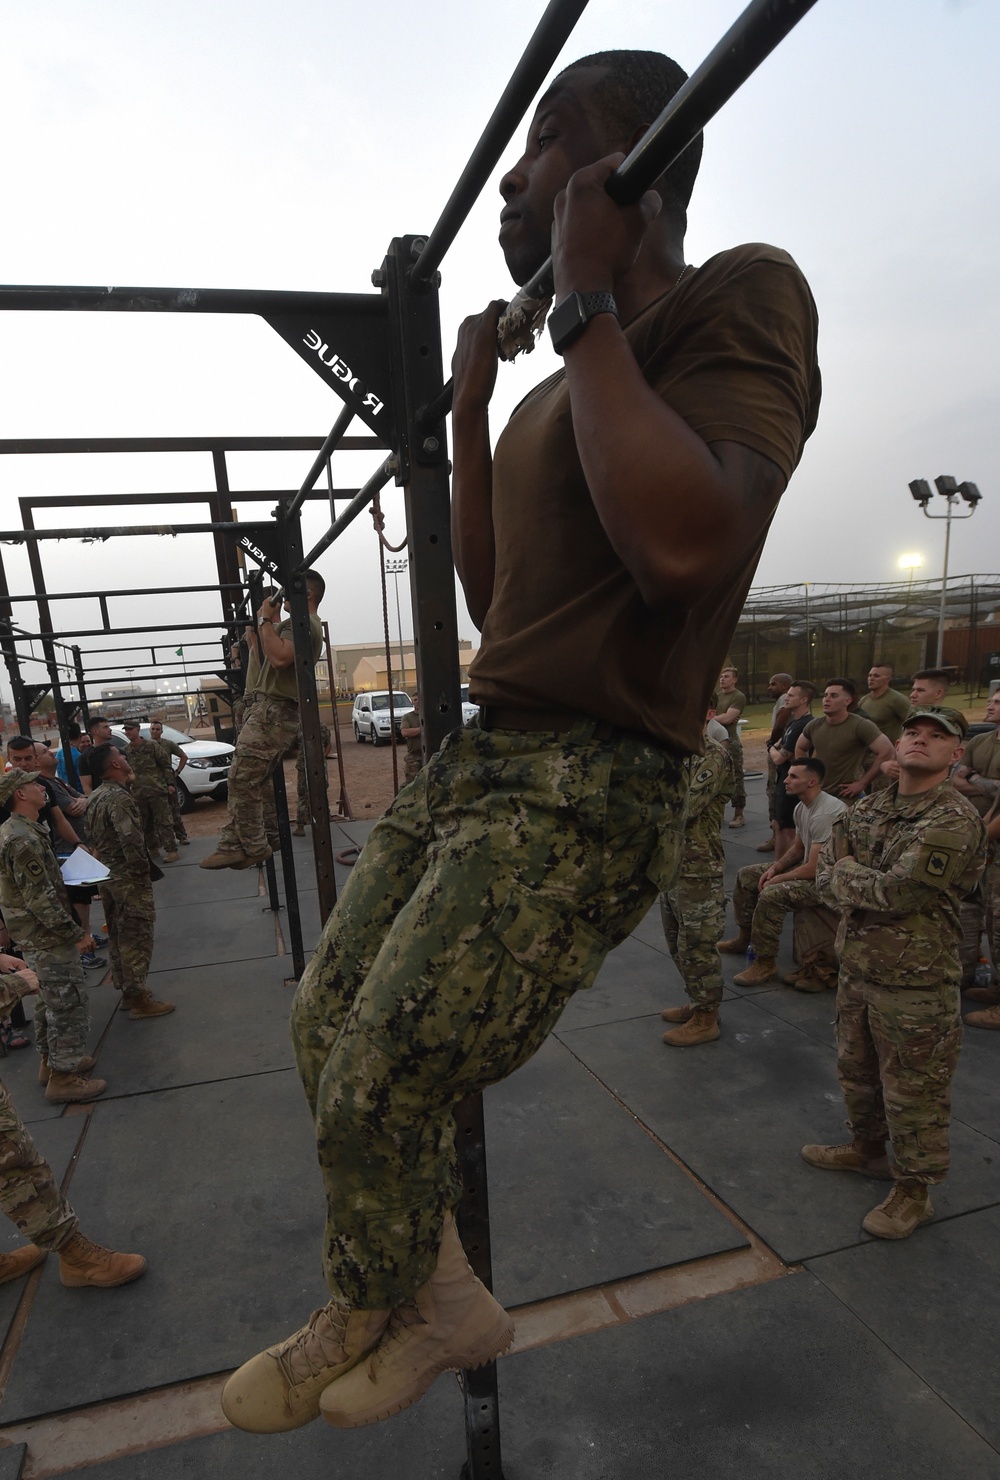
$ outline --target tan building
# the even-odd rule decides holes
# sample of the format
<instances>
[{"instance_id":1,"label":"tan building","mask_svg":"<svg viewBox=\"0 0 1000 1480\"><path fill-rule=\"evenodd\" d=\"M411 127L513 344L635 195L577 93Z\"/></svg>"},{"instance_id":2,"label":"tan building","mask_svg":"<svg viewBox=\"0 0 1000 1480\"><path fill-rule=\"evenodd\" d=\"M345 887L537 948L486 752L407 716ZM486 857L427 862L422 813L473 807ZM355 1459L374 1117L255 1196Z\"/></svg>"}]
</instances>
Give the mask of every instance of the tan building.
<instances>
[{"instance_id":1,"label":"tan building","mask_svg":"<svg viewBox=\"0 0 1000 1480\"><path fill-rule=\"evenodd\" d=\"M383 640L375 643L331 645L333 664L338 693L344 694L388 688L385 644ZM406 641L401 645L394 641L390 646L390 657L395 686L412 694L416 684L415 650L412 641ZM469 667L478 650L469 640L459 639L459 664L462 683L467 680Z\"/></svg>"}]
</instances>

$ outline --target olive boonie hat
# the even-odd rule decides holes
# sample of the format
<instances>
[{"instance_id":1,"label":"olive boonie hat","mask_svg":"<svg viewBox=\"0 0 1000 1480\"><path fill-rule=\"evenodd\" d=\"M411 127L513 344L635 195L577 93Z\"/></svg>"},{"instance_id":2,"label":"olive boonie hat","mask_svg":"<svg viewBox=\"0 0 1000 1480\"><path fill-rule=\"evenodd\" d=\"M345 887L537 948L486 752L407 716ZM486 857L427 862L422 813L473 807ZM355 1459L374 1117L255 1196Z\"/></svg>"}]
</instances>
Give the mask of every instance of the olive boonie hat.
<instances>
[{"instance_id":1,"label":"olive boonie hat","mask_svg":"<svg viewBox=\"0 0 1000 1480\"><path fill-rule=\"evenodd\" d=\"M14 768L0 775L0 803L7 803L11 798L15 790L39 779L40 772L27 772L18 768Z\"/></svg>"},{"instance_id":2,"label":"olive boonie hat","mask_svg":"<svg viewBox=\"0 0 1000 1480\"><path fill-rule=\"evenodd\" d=\"M953 708L937 706L928 706L920 708L912 709L903 722L903 728L919 718L929 718L938 723L943 729L961 739L965 737L968 726L965 716L962 712Z\"/></svg>"}]
</instances>

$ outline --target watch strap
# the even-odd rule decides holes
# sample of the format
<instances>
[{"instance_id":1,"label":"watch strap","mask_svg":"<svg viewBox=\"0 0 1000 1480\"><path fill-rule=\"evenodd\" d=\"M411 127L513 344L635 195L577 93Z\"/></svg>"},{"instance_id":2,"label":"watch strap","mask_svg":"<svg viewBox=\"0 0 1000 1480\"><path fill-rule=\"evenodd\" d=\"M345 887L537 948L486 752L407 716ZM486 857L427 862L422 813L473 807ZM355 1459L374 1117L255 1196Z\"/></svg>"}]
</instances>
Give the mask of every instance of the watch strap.
<instances>
[{"instance_id":1,"label":"watch strap","mask_svg":"<svg viewBox=\"0 0 1000 1480\"><path fill-rule=\"evenodd\" d=\"M556 305L549 318L549 328L554 350L561 355L584 331L592 318L603 313L609 313L618 319L618 306L612 293L605 291L584 293L571 292Z\"/></svg>"}]
</instances>

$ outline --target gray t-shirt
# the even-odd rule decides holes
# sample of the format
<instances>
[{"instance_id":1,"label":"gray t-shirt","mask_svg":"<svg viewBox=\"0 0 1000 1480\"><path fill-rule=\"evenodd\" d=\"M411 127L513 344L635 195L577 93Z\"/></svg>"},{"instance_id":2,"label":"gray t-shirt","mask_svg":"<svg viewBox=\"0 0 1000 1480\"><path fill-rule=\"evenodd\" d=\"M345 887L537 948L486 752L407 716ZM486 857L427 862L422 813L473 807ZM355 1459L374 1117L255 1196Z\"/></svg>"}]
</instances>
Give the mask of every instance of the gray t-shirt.
<instances>
[{"instance_id":1,"label":"gray t-shirt","mask_svg":"<svg viewBox=\"0 0 1000 1480\"><path fill-rule=\"evenodd\" d=\"M831 834L833 824L837 817L847 810L846 804L839 798L821 791L809 806L802 800L794 808L794 826L804 848L804 860L808 859L811 848L817 844L826 844Z\"/></svg>"}]
</instances>

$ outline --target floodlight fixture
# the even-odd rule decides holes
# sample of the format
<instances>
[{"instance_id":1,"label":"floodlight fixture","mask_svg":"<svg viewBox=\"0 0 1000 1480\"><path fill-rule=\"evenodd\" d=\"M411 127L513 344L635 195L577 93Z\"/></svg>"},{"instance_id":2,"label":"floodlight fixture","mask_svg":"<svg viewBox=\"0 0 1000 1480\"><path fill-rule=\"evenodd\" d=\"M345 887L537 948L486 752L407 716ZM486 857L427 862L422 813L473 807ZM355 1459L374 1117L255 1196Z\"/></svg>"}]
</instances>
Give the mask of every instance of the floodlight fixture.
<instances>
[{"instance_id":1,"label":"floodlight fixture","mask_svg":"<svg viewBox=\"0 0 1000 1480\"><path fill-rule=\"evenodd\" d=\"M909 486L911 494L915 501L924 504L930 501L932 494L929 483L923 479L910 481Z\"/></svg>"},{"instance_id":2,"label":"floodlight fixture","mask_svg":"<svg viewBox=\"0 0 1000 1480\"><path fill-rule=\"evenodd\" d=\"M898 557L897 564L899 569L912 571L924 564L924 558L920 553L913 552L903 554Z\"/></svg>"},{"instance_id":3,"label":"floodlight fixture","mask_svg":"<svg viewBox=\"0 0 1000 1480\"><path fill-rule=\"evenodd\" d=\"M950 475L939 475L934 480L938 493L942 496L950 498L956 494L957 490L957 483L954 477Z\"/></svg>"},{"instance_id":4,"label":"floodlight fixture","mask_svg":"<svg viewBox=\"0 0 1000 1480\"><path fill-rule=\"evenodd\" d=\"M957 491L962 498L974 508L977 503L982 500L982 495L976 483L970 481L966 481L959 485Z\"/></svg>"},{"instance_id":5,"label":"floodlight fixture","mask_svg":"<svg viewBox=\"0 0 1000 1480\"><path fill-rule=\"evenodd\" d=\"M930 489L926 480L914 480L909 483L911 495L920 504L923 515L930 519L944 519L946 523L943 569L939 609L937 645L937 666L941 667L943 659L944 638L950 547L951 522L953 518L966 519L972 516L983 496L975 483L967 481L959 485L952 475L939 475L934 480L937 492L946 499L946 512L938 515L930 513L928 507L931 497ZM955 512L961 498L970 506L967 514L961 516Z\"/></svg>"}]
</instances>

